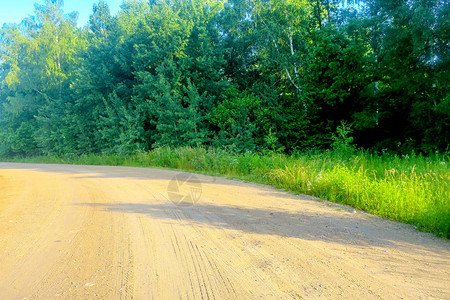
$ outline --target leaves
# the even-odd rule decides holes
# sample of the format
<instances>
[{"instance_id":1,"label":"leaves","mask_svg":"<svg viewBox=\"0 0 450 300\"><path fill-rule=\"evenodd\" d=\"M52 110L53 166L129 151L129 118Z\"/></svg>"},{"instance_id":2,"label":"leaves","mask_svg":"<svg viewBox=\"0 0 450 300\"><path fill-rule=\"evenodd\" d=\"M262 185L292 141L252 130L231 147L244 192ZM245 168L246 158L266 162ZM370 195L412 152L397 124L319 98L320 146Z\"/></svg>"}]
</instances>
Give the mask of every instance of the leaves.
<instances>
[{"instance_id":1,"label":"leaves","mask_svg":"<svg viewBox=\"0 0 450 300\"><path fill-rule=\"evenodd\" d=\"M47 0L44 4L35 6L35 15L27 18L20 24L4 25L0 33L0 149L6 154L19 155L104 152L130 152L162 146L205 145L223 146L238 152L272 149L291 152L305 149L333 147L334 133L342 120L352 125L355 146L407 152L414 150L429 152L448 149L449 111L449 8L444 1L417 0L413 1L265 0L192 0L125 1L116 17L111 15L107 4L102 0L95 4L88 24L82 28L75 27L76 13L64 14L61 0Z\"/></svg>"}]
</instances>

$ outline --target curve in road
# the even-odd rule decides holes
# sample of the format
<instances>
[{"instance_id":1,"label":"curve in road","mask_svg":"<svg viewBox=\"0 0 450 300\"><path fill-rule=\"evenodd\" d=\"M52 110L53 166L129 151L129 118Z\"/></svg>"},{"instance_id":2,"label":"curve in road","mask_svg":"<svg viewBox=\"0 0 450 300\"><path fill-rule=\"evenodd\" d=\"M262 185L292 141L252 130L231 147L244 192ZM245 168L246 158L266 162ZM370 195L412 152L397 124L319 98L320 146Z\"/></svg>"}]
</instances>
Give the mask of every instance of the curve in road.
<instances>
[{"instance_id":1,"label":"curve in road","mask_svg":"<svg viewBox=\"0 0 450 300\"><path fill-rule=\"evenodd\" d=\"M321 298L344 299L399 298L450 299L450 241L415 231L411 226L389 221L335 204L302 195L297 196L265 186L233 180L155 169L118 167L0 163L0 299L87 298L111 299L284 299Z\"/></svg>"}]
</instances>

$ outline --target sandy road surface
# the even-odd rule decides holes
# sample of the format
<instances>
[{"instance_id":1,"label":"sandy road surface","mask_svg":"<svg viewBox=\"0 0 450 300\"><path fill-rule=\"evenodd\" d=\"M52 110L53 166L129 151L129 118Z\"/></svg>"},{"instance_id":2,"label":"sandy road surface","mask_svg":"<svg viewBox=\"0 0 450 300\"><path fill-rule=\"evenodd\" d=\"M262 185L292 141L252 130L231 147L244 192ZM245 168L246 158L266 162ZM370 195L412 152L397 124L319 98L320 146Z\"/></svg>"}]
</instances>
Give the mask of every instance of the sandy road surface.
<instances>
[{"instance_id":1,"label":"sandy road surface","mask_svg":"<svg viewBox=\"0 0 450 300\"><path fill-rule=\"evenodd\" d=\"M354 299L398 298L413 299L450 299L450 242L413 230L411 226L387 221L359 212L354 213L337 205L292 195L264 186L199 175L201 193L185 184L180 186L180 192L194 191L201 198L192 206L174 205L168 198L167 186L177 172L151 169L108 167L0 163L0 299L74 299L299 299L303 298Z\"/></svg>"}]
</instances>

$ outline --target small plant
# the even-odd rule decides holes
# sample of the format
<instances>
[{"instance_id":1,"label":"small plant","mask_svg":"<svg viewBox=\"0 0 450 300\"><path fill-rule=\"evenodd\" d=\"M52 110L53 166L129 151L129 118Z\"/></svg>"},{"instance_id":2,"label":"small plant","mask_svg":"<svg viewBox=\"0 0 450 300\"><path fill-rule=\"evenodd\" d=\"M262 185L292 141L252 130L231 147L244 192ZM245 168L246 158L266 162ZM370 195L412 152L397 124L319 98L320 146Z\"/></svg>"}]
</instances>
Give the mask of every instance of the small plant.
<instances>
[{"instance_id":1,"label":"small plant","mask_svg":"<svg viewBox=\"0 0 450 300\"><path fill-rule=\"evenodd\" d=\"M355 153L356 149L355 145L353 144L353 140L354 140L352 136L353 130L349 124L345 121L341 121L341 123L336 129L336 133L332 136L333 141L332 145L333 149L339 156L347 158L348 157Z\"/></svg>"},{"instance_id":2,"label":"small plant","mask_svg":"<svg viewBox=\"0 0 450 300\"><path fill-rule=\"evenodd\" d=\"M264 137L264 140L268 146L271 151L282 153L285 149L284 145L283 147L282 145L281 148L278 142L278 137L276 136L276 132L273 132L272 129L272 128L269 129L269 133Z\"/></svg>"}]
</instances>

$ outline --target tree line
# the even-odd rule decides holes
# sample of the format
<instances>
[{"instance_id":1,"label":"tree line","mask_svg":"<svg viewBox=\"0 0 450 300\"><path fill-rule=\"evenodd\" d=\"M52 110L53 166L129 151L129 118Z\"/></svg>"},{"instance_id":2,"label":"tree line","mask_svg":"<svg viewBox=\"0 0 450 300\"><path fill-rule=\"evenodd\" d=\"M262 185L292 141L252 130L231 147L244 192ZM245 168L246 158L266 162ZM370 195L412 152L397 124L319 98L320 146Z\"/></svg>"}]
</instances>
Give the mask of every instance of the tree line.
<instances>
[{"instance_id":1,"label":"tree line","mask_svg":"<svg viewBox=\"0 0 450 300\"><path fill-rule=\"evenodd\" d=\"M449 62L450 7L445 0L369 0L365 1L309 0L125 0L116 16L112 16L106 3L100 0L94 7L88 24L81 28L76 26L77 13L64 14L62 0L46 0L43 5L35 4L35 13L18 24L4 24L0 32L0 155L46 155L145 151L159 146L207 146L222 147L236 152L271 150L291 152L331 147L337 126L343 121L350 125L356 146L377 151L422 152L448 151L450 102Z\"/></svg>"}]
</instances>

